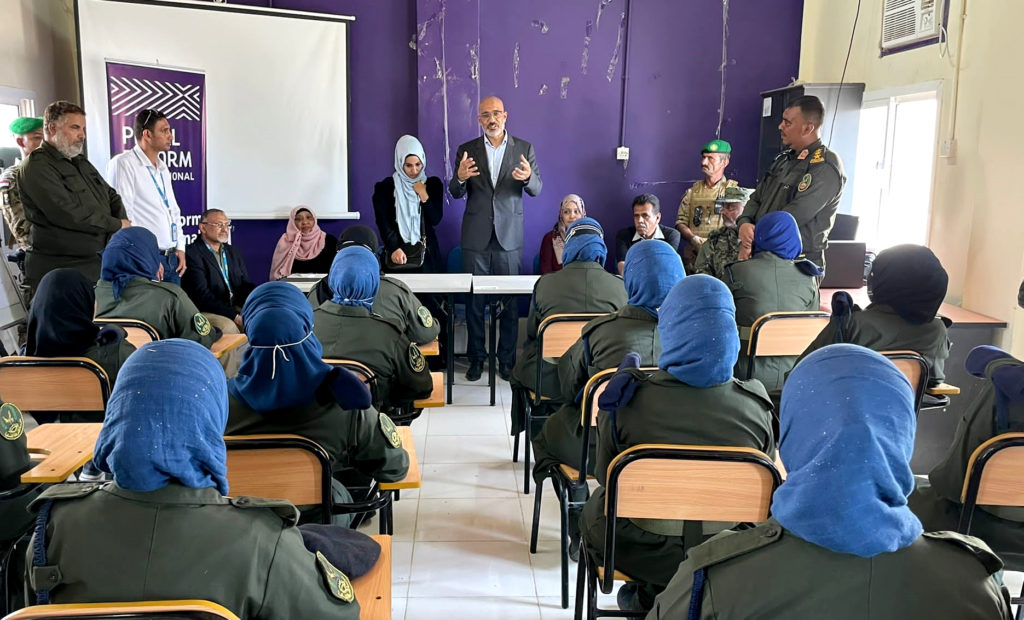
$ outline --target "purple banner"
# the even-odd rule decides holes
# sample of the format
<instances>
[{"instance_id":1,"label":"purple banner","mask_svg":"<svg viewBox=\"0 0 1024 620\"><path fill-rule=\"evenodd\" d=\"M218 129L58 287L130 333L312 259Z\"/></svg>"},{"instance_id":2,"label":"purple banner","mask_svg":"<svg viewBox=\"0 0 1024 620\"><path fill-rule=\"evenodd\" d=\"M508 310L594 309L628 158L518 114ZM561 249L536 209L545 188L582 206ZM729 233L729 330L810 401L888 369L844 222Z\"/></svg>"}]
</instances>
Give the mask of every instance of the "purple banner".
<instances>
[{"instance_id":1,"label":"purple banner","mask_svg":"<svg viewBox=\"0 0 1024 620\"><path fill-rule=\"evenodd\" d=\"M205 75L197 72L111 62L106 62L106 74L110 125L109 129L111 157L134 147L133 123L138 111L149 108L159 110L167 116L173 136L171 149L159 155L170 170L174 194L181 211L181 229L190 243L196 237L199 217L206 208L205 117Z\"/></svg>"}]
</instances>

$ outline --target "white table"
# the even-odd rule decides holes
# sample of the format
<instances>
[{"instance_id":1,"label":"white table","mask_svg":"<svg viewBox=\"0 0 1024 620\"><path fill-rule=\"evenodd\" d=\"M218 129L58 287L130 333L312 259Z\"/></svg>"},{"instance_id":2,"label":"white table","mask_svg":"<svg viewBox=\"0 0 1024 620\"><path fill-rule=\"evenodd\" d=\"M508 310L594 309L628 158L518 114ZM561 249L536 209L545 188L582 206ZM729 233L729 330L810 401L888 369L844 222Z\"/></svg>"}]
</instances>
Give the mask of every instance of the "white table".
<instances>
[{"instance_id":1,"label":"white table","mask_svg":"<svg viewBox=\"0 0 1024 620\"><path fill-rule=\"evenodd\" d=\"M496 399L496 384L495 375L498 308L498 304L501 296L522 295L532 295L536 283L540 276L536 275L473 275L473 294L490 295L491 315L488 349L488 380L490 391L490 404L494 406ZM504 308L500 312L508 310Z\"/></svg>"}]
</instances>

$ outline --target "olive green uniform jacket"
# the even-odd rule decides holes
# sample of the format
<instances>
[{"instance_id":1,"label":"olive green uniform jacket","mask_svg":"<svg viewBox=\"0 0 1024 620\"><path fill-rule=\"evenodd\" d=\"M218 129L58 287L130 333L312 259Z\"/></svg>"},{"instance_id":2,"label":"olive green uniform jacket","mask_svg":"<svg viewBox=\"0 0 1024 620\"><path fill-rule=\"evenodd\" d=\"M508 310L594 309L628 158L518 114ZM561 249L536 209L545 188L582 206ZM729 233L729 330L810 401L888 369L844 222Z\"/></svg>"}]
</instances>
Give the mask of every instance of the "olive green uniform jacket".
<instances>
[{"instance_id":1,"label":"olive green uniform jacket","mask_svg":"<svg viewBox=\"0 0 1024 620\"><path fill-rule=\"evenodd\" d=\"M617 367L628 352L637 352L641 357L641 366L655 366L661 353L660 338L657 329L657 317L636 306L627 305L612 314L593 319L584 327L580 339L560 358L557 366L563 405L546 420L543 427L533 440L536 460L533 477L539 481L544 478L549 467L563 462L578 470L580 466L582 435L581 418L581 404L577 399L590 377L600 371ZM588 468L592 474L594 461L590 457Z\"/></svg>"},{"instance_id":2,"label":"olive green uniform jacket","mask_svg":"<svg viewBox=\"0 0 1024 620\"><path fill-rule=\"evenodd\" d=\"M758 618L763 619L906 620L956 619L961 620L993 620L1010 618L1007 590L992 576L1002 564L981 540L948 532L926 533L906 548L868 558L834 552L801 539L772 519L754 528L741 531L725 531L692 550L657 601L646 620L720 620ZM704 569L705 578L699 612L690 614L695 570Z\"/></svg>"},{"instance_id":3,"label":"olive green uniform jacket","mask_svg":"<svg viewBox=\"0 0 1024 620\"><path fill-rule=\"evenodd\" d=\"M819 266L824 266L824 251L827 246L827 236L832 227L846 179L841 162L837 154L825 147L819 139L799 153L790 148L777 156L766 175L757 185L737 222L738 226L748 222L755 225L766 214L775 211L787 211L794 217L799 228L805 256Z\"/></svg>"},{"instance_id":4,"label":"olive green uniform jacket","mask_svg":"<svg viewBox=\"0 0 1024 620\"><path fill-rule=\"evenodd\" d=\"M0 415L0 492L11 492L10 496L0 502L0 543L16 539L27 531L33 518L27 509L28 505L41 491L40 485L21 485L20 476L35 466L28 452L23 415L12 411L2 411Z\"/></svg>"},{"instance_id":5,"label":"olive green uniform jacket","mask_svg":"<svg viewBox=\"0 0 1024 620\"><path fill-rule=\"evenodd\" d=\"M407 338L414 343L421 345L431 342L437 338L440 330L440 323L403 282L397 279L381 275L379 291L372 305L372 313L398 322ZM307 298L315 309L331 299L325 277L307 293Z\"/></svg>"},{"instance_id":6,"label":"olive green uniform jacket","mask_svg":"<svg viewBox=\"0 0 1024 620\"><path fill-rule=\"evenodd\" d=\"M771 312L788 311L816 311L820 309L820 300L816 278L800 271L792 260L787 260L769 252L759 252L749 260L729 265L726 269L725 282L733 293L736 309L736 321L740 331L741 348L735 369L735 376L745 379L749 360L746 354L750 328L758 318ZM786 373L791 369L796 360L796 356L778 356L756 359L753 377L759 380L769 392L780 390Z\"/></svg>"},{"instance_id":7,"label":"olive green uniform jacket","mask_svg":"<svg viewBox=\"0 0 1024 620\"><path fill-rule=\"evenodd\" d=\"M696 388L683 383L662 369L649 376L637 370L630 370L639 383L631 400L616 410L614 432L610 415L602 410L598 416L598 437L595 466L595 475L600 485L584 506L581 521L582 534L587 548L599 558L603 558L605 527L605 486L608 467L618 454L635 445L649 443L710 446L730 446L754 448L773 458L775 449L771 423L773 406L760 382L733 380L707 388ZM684 558L683 523L675 521L618 519L615 568L658 591L667 584Z\"/></svg>"},{"instance_id":8,"label":"olive green uniform jacket","mask_svg":"<svg viewBox=\"0 0 1024 620\"><path fill-rule=\"evenodd\" d=\"M98 281L96 287L97 317L114 318L128 318L144 321L154 328L162 339L181 338L194 341L208 348L222 336L220 330L212 326L180 287L169 283L152 281L138 276L127 284L118 300L114 299L112 283L104 280Z\"/></svg>"},{"instance_id":9,"label":"olive green uniform jacket","mask_svg":"<svg viewBox=\"0 0 1024 620\"><path fill-rule=\"evenodd\" d=\"M30 588L48 587L52 603L203 599L219 603L244 619L336 618L354 620L359 618L359 603L342 601L330 592L324 569L313 554L306 550L297 526L298 510L284 500L224 497L214 488L193 489L174 483L152 492L134 492L109 484L65 484L52 486L32 504L38 510L44 501L53 501L46 532L46 566L28 570ZM32 565L31 545L27 562Z\"/></svg>"},{"instance_id":10,"label":"olive green uniform jacket","mask_svg":"<svg viewBox=\"0 0 1024 620\"><path fill-rule=\"evenodd\" d=\"M527 332L521 355L513 371L515 381L536 393L537 336L540 323L548 316L563 313L607 313L614 312L626 304L627 299L623 279L604 270L603 266L593 261L575 261L564 266L562 270L544 275L535 284L526 326ZM557 366L544 360L540 394L558 401L562 397L558 385Z\"/></svg>"},{"instance_id":11,"label":"olive green uniform jacket","mask_svg":"<svg viewBox=\"0 0 1024 620\"><path fill-rule=\"evenodd\" d=\"M341 305L331 301L327 301L314 311L314 333L322 344L324 357L357 361L369 367L376 374L376 406L401 407L411 404L415 400L429 397L433 388L432 379L424 358L416 345L405 336L397 323L372 314L363 307Z\"/></svg>"}]
</instances>

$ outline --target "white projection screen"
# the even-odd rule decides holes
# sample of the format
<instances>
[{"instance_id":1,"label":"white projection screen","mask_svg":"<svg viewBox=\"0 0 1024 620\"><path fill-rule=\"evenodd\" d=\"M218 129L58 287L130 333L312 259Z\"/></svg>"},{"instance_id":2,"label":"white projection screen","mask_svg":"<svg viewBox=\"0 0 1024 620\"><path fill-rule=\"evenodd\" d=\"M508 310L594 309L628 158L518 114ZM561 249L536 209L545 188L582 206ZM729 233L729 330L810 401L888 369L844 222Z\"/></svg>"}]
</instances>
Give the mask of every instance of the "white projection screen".
<instances>
[{"instance_id":1,"label":"white projection screen","mask_svg":"<svg viewBox=\"0 0 1024 620\"><path fill-rule=\"evenodd\" d=\"M204 122L206 207L224 209L232 218L249 219L285 218L294 205L310 205L320 218L347 218L348 214L348 26L352 17L192 1L77 0L80 77L87 120L87 148L89 160L102 172L111 156L106 62L113 62L200 73L205 76Z\"/></svg>"}]
</instances>

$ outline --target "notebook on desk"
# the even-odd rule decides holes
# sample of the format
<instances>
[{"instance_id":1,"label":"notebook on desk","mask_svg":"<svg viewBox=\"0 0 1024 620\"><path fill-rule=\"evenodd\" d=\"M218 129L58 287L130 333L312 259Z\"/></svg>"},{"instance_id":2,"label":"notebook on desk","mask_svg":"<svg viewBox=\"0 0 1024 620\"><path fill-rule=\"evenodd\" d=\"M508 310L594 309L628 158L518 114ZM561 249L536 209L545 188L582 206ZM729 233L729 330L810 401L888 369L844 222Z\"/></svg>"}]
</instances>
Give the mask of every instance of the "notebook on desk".
<instances>
[{"instance_id":1,"label":"notebook on desk","mask_svg":"<svg viewBox=\"0 0 1024 620\"><path fill-rule=\"evenodd\" d=\"M865 242L849 241L830 241L825 251L825 274L819 288L861 288L864 284L864 265L866 250Z\"/></svg>"}]
</instances>

